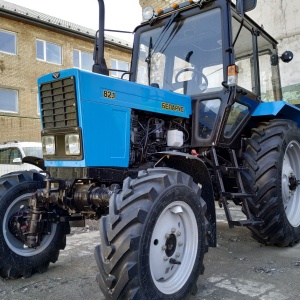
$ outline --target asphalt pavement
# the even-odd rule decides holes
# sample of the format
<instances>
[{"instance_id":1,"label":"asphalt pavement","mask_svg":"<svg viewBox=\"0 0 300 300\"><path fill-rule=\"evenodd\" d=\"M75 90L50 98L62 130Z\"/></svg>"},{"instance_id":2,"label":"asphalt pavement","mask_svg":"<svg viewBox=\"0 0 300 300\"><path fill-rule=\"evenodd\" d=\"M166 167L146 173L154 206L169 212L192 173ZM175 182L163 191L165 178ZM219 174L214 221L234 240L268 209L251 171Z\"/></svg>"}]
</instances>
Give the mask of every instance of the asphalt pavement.
<instances>
[{"instance_id":1,"label":"asphalt pavement","mask_svg":"<svg viewBox=\"0 0 300 300\"><path fill-rule=\"evenodd\" d=\"M300 244L292 248L282 248L262 246L253 239L247 228L240 228L228 229L223 210L217 208L218 224L218 243L216 248L210 248L204 259L205 269L204 275L200 276L197 283L198 289L197 295L189 298L193 299L210 300L214 299L223 300L295 300L300 298ZM80 300L84 299L95 300L105 300L103 295L96 284L95 277L97 270L93 254L94 248L99 242L99 234L94 225L89 227L73 229L72 234L68 236L66 249L61 252L59 259L55 264L50 264L48 271L42 274L34 274L31 278L14 280L0 280L0 299L7 300L31 300L35 299L50 300L56 299L65 300ZM233 211L234 217L240 217L239 208L235 207Z\"/></svg>"}]
</instances>

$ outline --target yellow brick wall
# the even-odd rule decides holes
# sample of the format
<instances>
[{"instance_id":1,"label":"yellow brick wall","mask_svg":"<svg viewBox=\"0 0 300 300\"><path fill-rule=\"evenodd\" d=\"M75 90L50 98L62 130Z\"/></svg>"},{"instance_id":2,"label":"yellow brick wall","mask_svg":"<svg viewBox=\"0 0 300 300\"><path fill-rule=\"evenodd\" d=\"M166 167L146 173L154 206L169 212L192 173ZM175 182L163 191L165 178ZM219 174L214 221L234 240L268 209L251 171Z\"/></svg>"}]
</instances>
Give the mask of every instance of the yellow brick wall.
<instances>
[{"instance_id":1,"label":"yellow brick wall","mask_svg":"<svg viewBox=\"0 0 300 300\"><path fill-rule=\"evenodd\" d=\"M40 141L40 119L37 110L37 78L44 74L67 68L73 67L73 49L81 50L92 54L94 46L93 41L84 40L66 35L18 21L2 17L0 17L0 29L13 32L17 34L17 55L11 55L0 52L0 88L14 89L18 90L19 96L19 106L17 114L8 114L0 111L0 144L8 140L31 141ZM36 39L40 39L49 42L62 46L62 65L58 65L36 60ZM108 66L111 58L130 62L131 55L130 51L119 47L112 47L106 44L105 51L105 56Z\"/></svg>"},{"instance_id":2,"label":"yellow brick wall","mask_svg":"<svg viewBox=\"0 0 300 300\"><path fill-rule=\"evenodd\" d=\"M164 9L170 7L172 3L176 2L177 3L182 3L188 1L186 0L140 0L140 4L142 8L144 8L148 6L152 6L156 11L159 7L160 8Z\"/></svg>"}]
</instances>

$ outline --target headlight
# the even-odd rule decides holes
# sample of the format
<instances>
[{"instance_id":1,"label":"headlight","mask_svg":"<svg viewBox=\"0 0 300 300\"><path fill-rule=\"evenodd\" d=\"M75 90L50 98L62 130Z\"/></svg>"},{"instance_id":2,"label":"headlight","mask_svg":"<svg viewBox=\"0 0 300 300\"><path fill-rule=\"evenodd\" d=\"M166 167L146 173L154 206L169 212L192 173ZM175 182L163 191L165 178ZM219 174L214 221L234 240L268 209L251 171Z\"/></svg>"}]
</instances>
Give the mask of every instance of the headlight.
<instances>
[{"instance_id":1,"label":"headlight","mask_svg":"<svg viewBox=\"0 0 300 300\"><path fill-rule=\"evenodd\" d=\"M149 6L148 6L144 8L143 12L143 16L144 20L148 20L147 21L151 19L154 15L154 11L153 7Z\"/></svg>"},{"instance_id":2,"label":"headlight","mask_svg":"<svg viewBox=\"0 0 300 300\"><path fill-rule=\"evenodd\" d=\"M55 137L53 136L43 136L42 139L42 141L43 155L54 155L56 150L55 143Z\"/></svg>"},{"instance_id":3,"label":"headlight","mask_svg":"<svg viewBox=\"0 0 300 300\"><path fill-rule=\"evenodd\" d=\"M65 137L65 151L66 155L80 155L81 151L80 150L80 138L79 134L67 134Z\"/></svg>"}]
</instances>

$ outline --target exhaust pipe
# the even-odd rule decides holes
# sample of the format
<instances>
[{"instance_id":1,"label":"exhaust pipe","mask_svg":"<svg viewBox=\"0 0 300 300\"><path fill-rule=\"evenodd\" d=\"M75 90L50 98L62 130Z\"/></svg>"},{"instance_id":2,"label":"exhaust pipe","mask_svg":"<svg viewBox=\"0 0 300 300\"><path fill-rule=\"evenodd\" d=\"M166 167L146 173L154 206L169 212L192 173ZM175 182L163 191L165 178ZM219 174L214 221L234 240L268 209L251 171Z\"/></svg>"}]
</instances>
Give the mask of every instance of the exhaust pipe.
<instances>
[{"instance_id":1,"label":"exhaust pipe","mask_svg":"<svg viewBox=\"0 0 300 300\"><path fill-rule=\"evenodd\" d=\"M105 11L104 0L98 0L99 6L99 28L96 34L95 40L94 53L94 64L92 70L95 74L96 73L108 76L109 74L104 56L104 31L105 15Z\"/></svg>"}]
</instances>

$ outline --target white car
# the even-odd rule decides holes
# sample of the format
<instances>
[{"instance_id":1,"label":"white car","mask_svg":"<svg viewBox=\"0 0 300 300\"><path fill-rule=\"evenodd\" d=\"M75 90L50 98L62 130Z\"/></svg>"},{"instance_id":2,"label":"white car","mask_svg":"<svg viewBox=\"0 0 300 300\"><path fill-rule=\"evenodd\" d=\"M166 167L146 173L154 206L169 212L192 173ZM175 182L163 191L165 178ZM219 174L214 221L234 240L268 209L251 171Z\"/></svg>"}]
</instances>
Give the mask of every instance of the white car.
<instances>
[{"instance_id":1,"label":"white car","mask_svg":"<svg viewBox=\"0 0 300 300\"><path fill-rule=\"evenodd\" d=\"M31 164L22 162L22 159L27 156L31 156L41 158L43 157L42 152L42 144L38 142L8 142L0 145L0 176L12 172L17 171L32 170L34 169L40 171L41 169Z\"/></svg>"}]
</instances>

